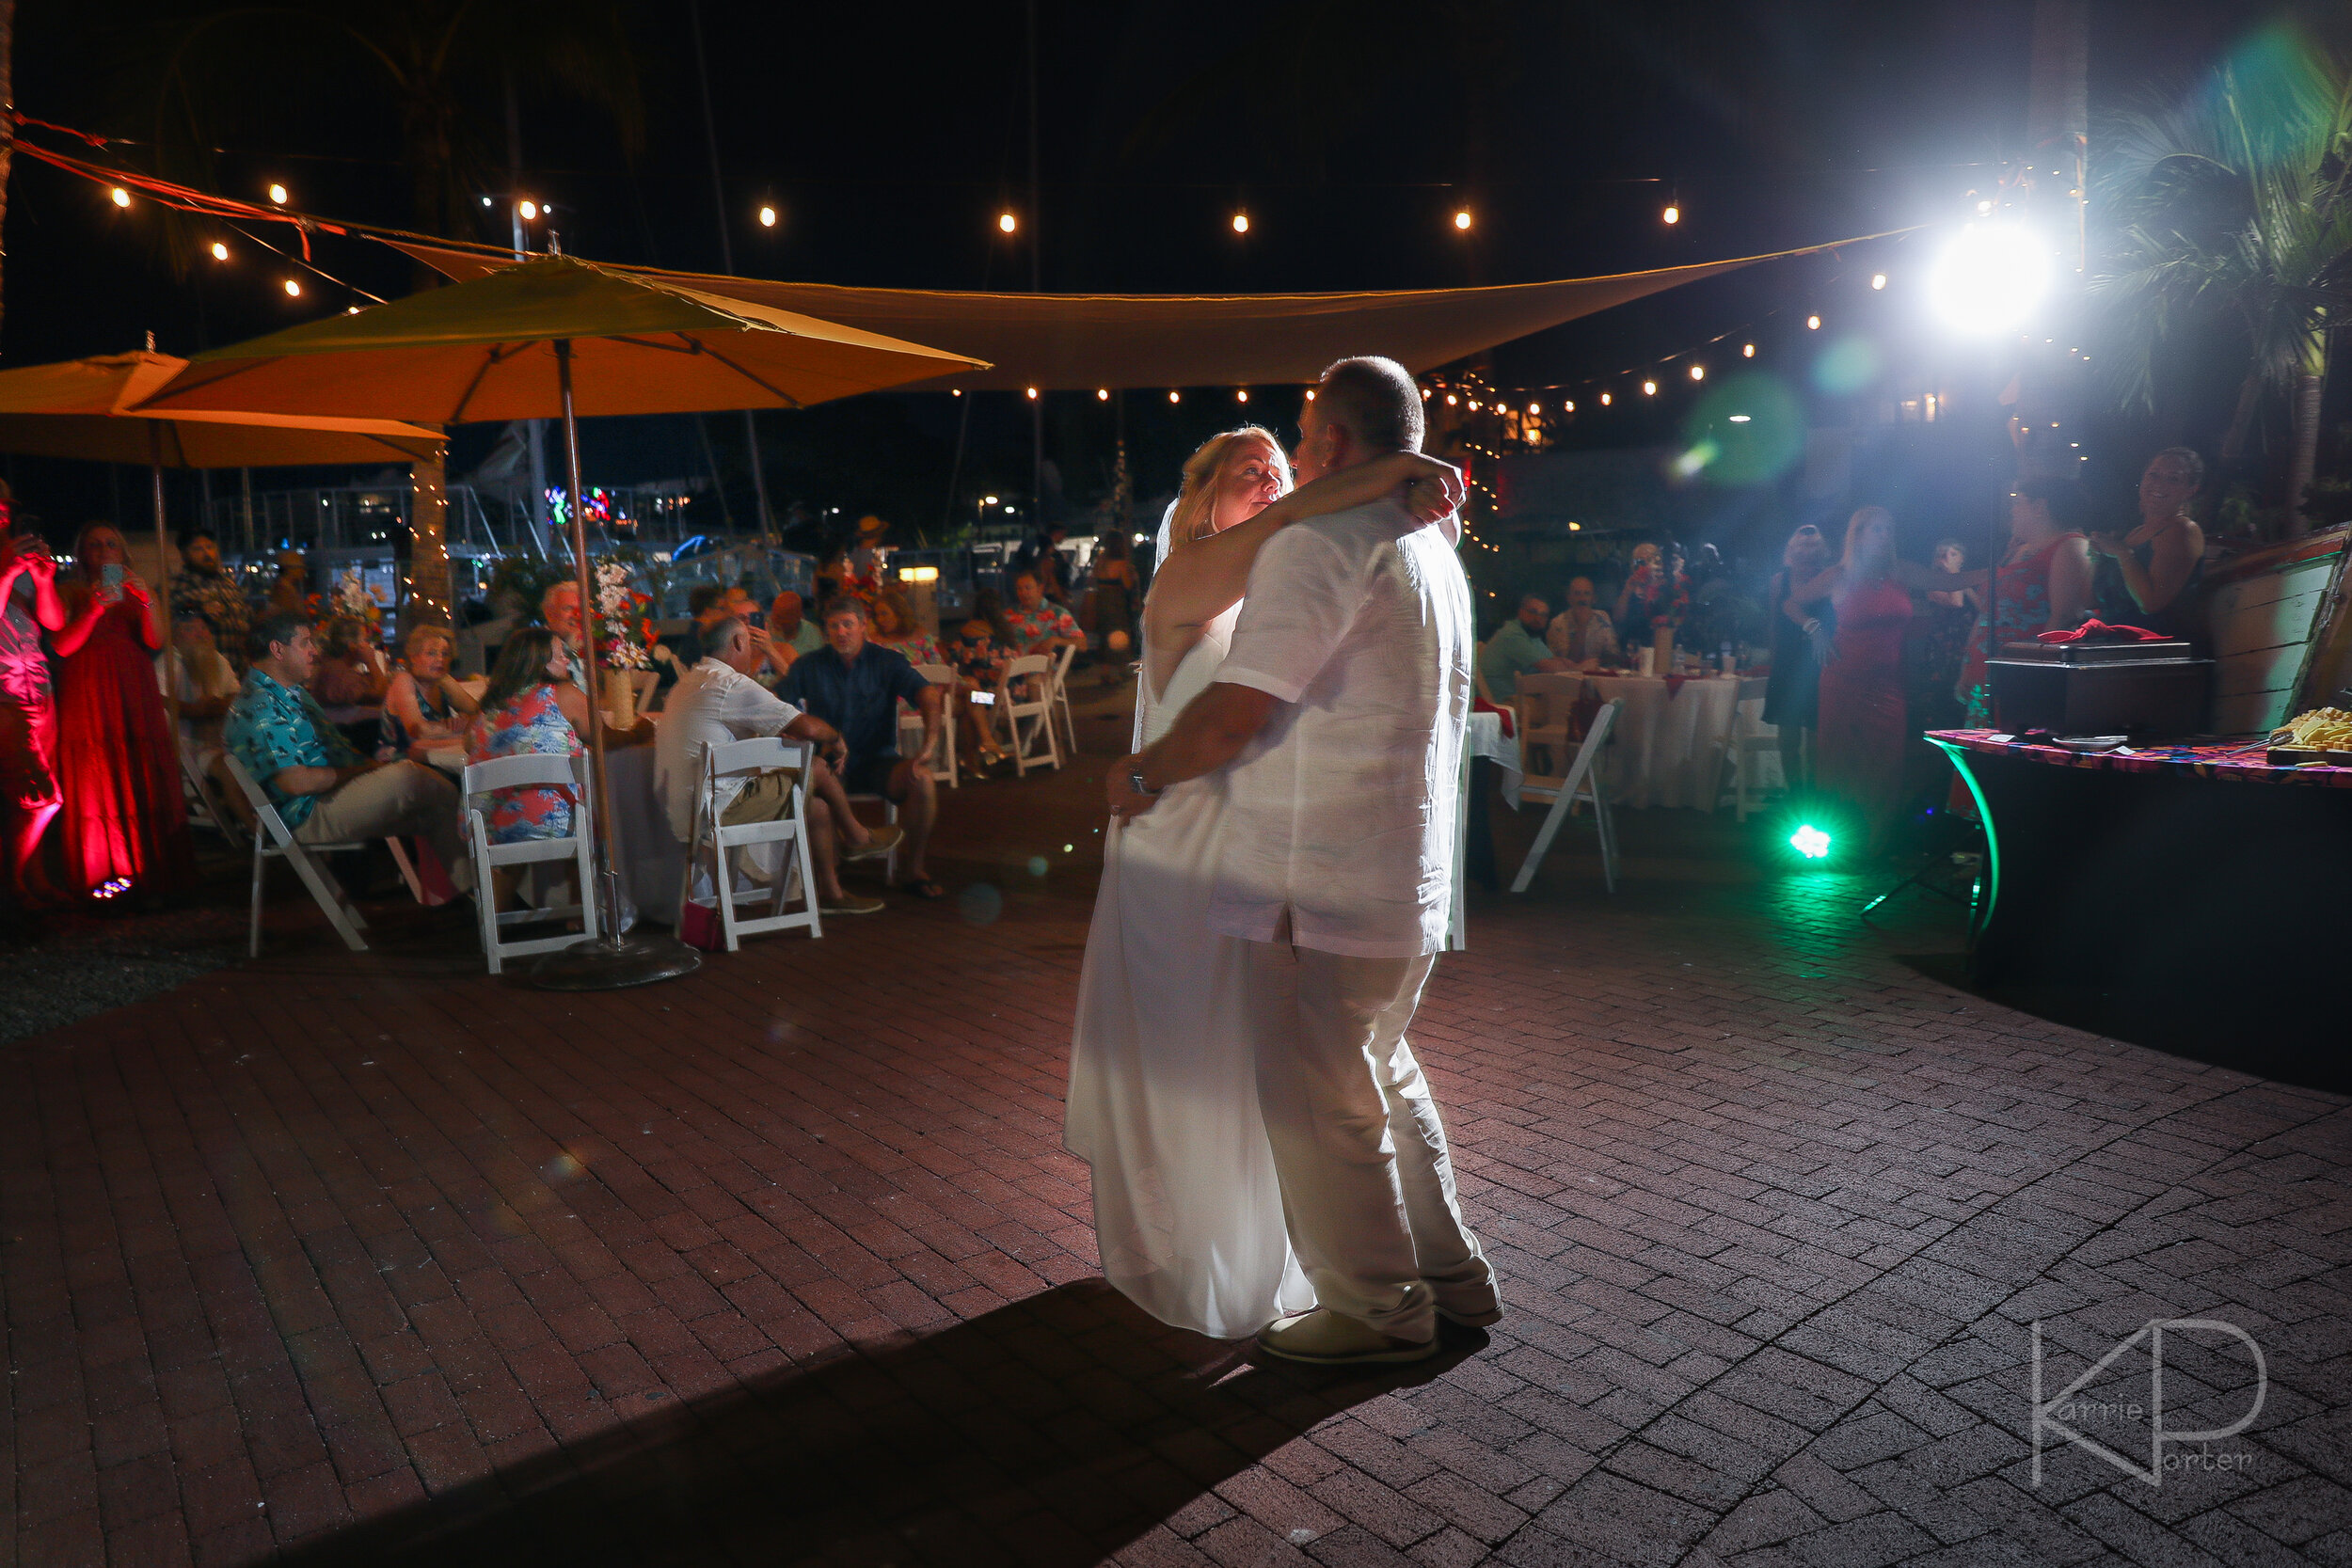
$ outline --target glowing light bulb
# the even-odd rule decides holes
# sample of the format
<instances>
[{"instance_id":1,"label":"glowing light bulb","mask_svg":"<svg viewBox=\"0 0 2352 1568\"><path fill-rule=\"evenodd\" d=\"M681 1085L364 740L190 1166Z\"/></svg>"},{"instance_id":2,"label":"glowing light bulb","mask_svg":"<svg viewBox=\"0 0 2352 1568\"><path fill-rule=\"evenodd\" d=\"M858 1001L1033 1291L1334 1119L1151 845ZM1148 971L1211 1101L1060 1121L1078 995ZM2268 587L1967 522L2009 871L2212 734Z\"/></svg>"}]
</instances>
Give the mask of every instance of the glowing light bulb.
<instances>
[{"instance_id":1,"label":"glowing light bulb","mask_svg":"<svg viewBox=\"0 0 2352 1568\"><path fill-rule=\"evenodd\" d=\"M1654 396L1657 389L1655 380L1645 380L1643 384L1643 391L1645 396Z\"/></svg>"},{"instance_id":2,"label":"glowing light bulb","mask_svg":"<svg viewBox=\"0 0 2352 1568\"><path fill-rule=\"evenodd\" d=\"M1756 345L1751 342L1743 345L1742 350L1742 356L1746 358L1753 358L1756 354Z\"/></svg>"},{"instance_id":3,"label":"glowing light bulb","mask_svg":"<svg viewBox=\"0 0 2352 1568\"><path fill-rule=\"evenodd\" d=\"M1532 416L1539 416L1541 412L1541 405L1537 404L1529 404L1527 413Z\"/></svg>"},{"instance_id":4,"label":"glowing light bulb","mask_svg":"<svg viewBox=\"0 0 2352 1568\"><path fill-rule=\"evenodd\" d=\"M1738 413L1728 416L1728 422L1739 423L1744 423L1751 422L1752 416L1744 413Z\"/></svg>"},{"instance_id":5,"label":"glowing light bulb","mask_svg":"<svg viewBox=\"0 0 2352 1568\"><path fill-rule=\"evenodd\" d=\"M997 226L1002 233L1009 234L1015 232L1018 225L1015 214L1010 211L1005 211L998 215Z\"/></svg>"},{"instance_id":6,"label":"glowing light bulb","mask_svg":"<svg viewBox=\"0 0 2352 1568\"><path fill-rule=\"evenodd\" d=\"M1678 205L1669 205L1662 211L1662 221L1669 226L1678 223L1680 215Z\"/></svg>"},{"instance_id":7,"label":"glowing light bulb","mask_svg":"<svg viewBox=\"0 0 2352 1568\"><path fill-rule=\"evenodd\" d=\"M1882 291L1886 287L1887 277L1885 274L1881 273L1872 275L1869 286L1875 291Z\"/></svg>"},{"instance_id":8,"label":"glowing light bulb","mask_svg":"<svg viewBox=\"0 0 2352 1568\"><path fill-rule=\"evenodd\" d=\"M1599 398L1600 405L1607 406L1612 404L1613 397L1611 393L1604 391Z\"/></svg>"},{"instance_id":9,"label":"glowing light bulb","mask_svg":"<svg viewBox=\"0 0 2352 1568\"><path fill-rule=\"evenodd\" d=\"M1809 315L1806 321L1808 330L1818 330L1821 324L1821 318L1818 315Z\"/></svg>"},{"instance_id":10,"label":"glowing light bulb","mask_svg":"<svg viewBox=\"0 0 2352 1568\"><path fill-rule=\"evenodd\" d=\"M1563 404L1564 412L1569 414L1573 414L1576 410L1576 406L1573 401L1567 401Z\"/></svg>"},{"instance_id":11,"label":"glowing light bulb","mask_svg":"<svg viewBox=\"0 0 2352 1568\"><path fill-rule=\"evenodd\" d=\"M267 195L273 204L284 205L289 199L289 192L282 183L273 182L268 186Z\"/></svg>"},{"instance_id":12,"label":"glowing light bulb","mask_svg":"<svg viewBox=\"0 0 2352 1568\"><path fill-rule=\"evenodd\" d=\"M1237 234L1245 234L1249 231L1250 220L1246 212L1236 212L1232 218L1232 229Z\"/></svg>"},{"instance_id":13,"label":"glowing light bulb","mask_svg":"<svg viewBox=\"0 0 2352 1568\"><path fill-rule=\"evenodd\" d=\"M127 208L131 203L131 198L127 189L117 185L111 189L111 199L119 208Z\"/></svg>"},{"instance_id":14,"label":"glowing light bulb","mask_svg":"<svg viewBox=\"0 0 2352 1568\"><path fill-rule=\"evenodd\" d=\"M764 227L774 228L778 220L778 214L772 205L763 205L758 210L757 215L759 223Z\"/></svg>"},{"instance_id":15,"label":"glowing light bulb","mask_svg":"<svg viewBox=\"0 0 2352 1568\"><path fill-rule=\"evenodd\" d=\"M1040 389L1035 387L1027 387L1025 391L1027 399L1034 401L1040 397Z\"/></svg>"},{"instance_id":16,"label":"glowing light bulb","mask_svg":"<svg viewBox=\"0 0 2352 1568\"><path fill-rule=\"evenodd\" d=\"M1247 388L1237 388L1236 393L1236 401L1241 404L1247 404L1249 400L1249 394Z\"/></svg>"},{"instance_id":17,"label":"glowing light bulb","mask_svg":"<svg viewBox=\"0 0 2352 1568\"><path fill-rule=\"evenodd\" d=\"M230 258L230 252L225 243L214 242L210 247L210 252L215 261L224 261Z\"/></svg>"},{"instance_id":18,"label":"glowing light bulb","mask_svg":"<svg viewBox=\"0 0 2352 1568\"><path fill-rule=\"evenodd\" d=\"M1098 401L1103 402L1107 402L1109 397L1109 393L1107 388L1098 388Z\"/></svg>"},{"instance_id":19,"label":"glowing light bulb","mask_svg":"<svg viewBox=\"0 0 2352 1568\"><path fill-rule=\"evenodd\" d=\"M299 296L302 291L301 283L296 278L286 278L283 284L284 291L291 297Z\"/></svg>"},{"instance_id":20,"label":"glowing light bulb","mask_svg":"<svg viewBox=\"0 0 2352 1568\"><path fill-rule=\"evenodd\" d=\"M1446 397L1446 404L1450 406L1455 406L1459 403L1456 394L1449 393Z\"/></svg>"},{"instance_id":21,"label":"glowing light bulb","mask_svg":"<svg viewBox=\"0 0 2352 1568\"><path fill-rule=\"evenodd\" d=\"M1706 373L1705 367L1701 364L1693 364L1690 367L1689 372L1690 378L1694 381L1703 381Z\"/></svg>"},{"instance_id":22,"label":"glowing light bulb","mask_svg":"<svg viewBox=\"0 0 2352 1568\"><path fill-rule=\"evenodd\" d=\"M1181 393L1175 389L1170 389L1168 395L1169 402L1173 404L1181 403Z\"/></svg>"},{"instance_id":23,"label":"glowing light bulb","mask_svg":"<svg viewBox=\"0 0 2352 1568\"><path fill-rule=\"evenodd\" d=\"M1468 209L1456 211L1453 219L1454 227L1459 231L1468 231L1472 226L1472 215Z\"/></svg>"},{"instance_id":24,"label":"glowing light bulb","mask_svg":"<svg viewBox=\"0 0 2352 1568\"><path fill-rule=\"evenodd\" d=\"M1316 394L1314 389L1311 388L1305 393L1305 401L1311 402L1315 400Z\"/></svg>"}]
</instances>

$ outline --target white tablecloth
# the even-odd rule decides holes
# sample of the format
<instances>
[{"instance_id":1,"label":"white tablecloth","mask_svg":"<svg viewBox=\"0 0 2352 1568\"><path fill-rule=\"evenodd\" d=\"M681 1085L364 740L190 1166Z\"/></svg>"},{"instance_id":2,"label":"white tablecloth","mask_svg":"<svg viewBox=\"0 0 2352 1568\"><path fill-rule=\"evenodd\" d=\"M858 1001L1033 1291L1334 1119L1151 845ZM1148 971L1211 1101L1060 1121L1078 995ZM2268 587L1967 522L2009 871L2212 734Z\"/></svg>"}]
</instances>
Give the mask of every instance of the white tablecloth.
<instances>
[{"instance_id":1,"label":"white tablecloth","mask_svg":"<svg viewBox=\"0 0 2352 1568\"><path fill-rule=\"evenodd\" d=\"M1695 676L1674 684L1661 677L1589 675L1580 678L1597 700L1623 703L1602 763L1603 784L1611 802L1632 807L1657 806L1714 810L1725 734L1739 702L1739 680ZM1769 736L1775 732L1751 715L1741 718L1738 734ZM1761 770L1769 784L1778 784L1777 755L1766 756ZM1563 682L1579 678L1570 676L1522 676L1527 681Z\"/></svg>"}]
</instances>

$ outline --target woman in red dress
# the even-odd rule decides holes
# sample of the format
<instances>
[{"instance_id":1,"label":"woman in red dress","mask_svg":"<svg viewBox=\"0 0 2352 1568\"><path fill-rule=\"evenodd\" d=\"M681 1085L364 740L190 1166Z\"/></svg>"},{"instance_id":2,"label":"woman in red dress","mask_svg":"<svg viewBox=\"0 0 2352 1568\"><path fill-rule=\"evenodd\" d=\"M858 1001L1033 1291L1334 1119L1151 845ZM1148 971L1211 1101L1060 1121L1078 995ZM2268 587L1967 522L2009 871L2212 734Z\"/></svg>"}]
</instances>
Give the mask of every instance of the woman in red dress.
<instances>
[{"instance_id":1,"label":"woman in red dress","mask_svg":"<svg viewBox=\"0 0 2352 1568\"><path fill-rule=\"evenodd\" d=\"M1841 561L1791 594L1802 605L1834 598L1836 629L1814 632L1821 668L1816 750L1817 785L1851 813L1851 823L1872 854L1883 850L1901 796L1905 747L1910 736L1902 650L1913 613L1910 588L1953 590L1966 587L1972 575L1916 567L1896 559L1893 518L1885 509L1871 505L1851 515Z\"/></svg>"},{"instance_id":2,"label":"woman in red dress","mask_svg":"<svg viewBox=\"0 0 2352 1568\"><path fill-rule=\"evenodd\" d=\"M193 858L175 744L152 662L163 644L147 586L129 569L123 540L111 526L92 523L74 545L78 579L66 588L67 623L51 640L57 669L57 778L65 801L60 816L69 884L85 896L110 900L129 895L147 903L193 880Z\"/></svg>"}]
</instances>

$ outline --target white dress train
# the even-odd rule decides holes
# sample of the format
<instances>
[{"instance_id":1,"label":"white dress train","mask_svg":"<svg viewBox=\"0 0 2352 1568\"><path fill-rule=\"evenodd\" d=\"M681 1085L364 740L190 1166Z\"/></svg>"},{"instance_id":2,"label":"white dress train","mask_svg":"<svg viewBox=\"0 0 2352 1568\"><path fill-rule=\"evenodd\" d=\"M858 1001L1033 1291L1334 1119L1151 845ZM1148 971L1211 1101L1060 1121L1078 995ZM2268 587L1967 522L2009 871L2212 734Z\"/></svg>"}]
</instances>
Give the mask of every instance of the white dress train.
<instances>
[{"instance_id":1,"label":"white dress train","mask_svg":"<svg viewBox=\"0 0 2352 1568\"><path fill-rule=\"evenodd\" d=\"M1099 1249L1107 1280L1157 1320L1215 1338L1242 1338L1281 1315L1312 1307L1315 1296L1291 1251L1270 1147L1260 1114L1241 941L1209 932L1205 911L1225 827L1224 780L1216 774L1169 786L1149 814L1107 829L1104 863L1081 974L1063 1142L1090 1165ZM1156 740L1190 699L1213 682L1239 608L1210 623L1154 700L1147 657L1137 684L1136 744Z\"/></svg>"}]
</instances>

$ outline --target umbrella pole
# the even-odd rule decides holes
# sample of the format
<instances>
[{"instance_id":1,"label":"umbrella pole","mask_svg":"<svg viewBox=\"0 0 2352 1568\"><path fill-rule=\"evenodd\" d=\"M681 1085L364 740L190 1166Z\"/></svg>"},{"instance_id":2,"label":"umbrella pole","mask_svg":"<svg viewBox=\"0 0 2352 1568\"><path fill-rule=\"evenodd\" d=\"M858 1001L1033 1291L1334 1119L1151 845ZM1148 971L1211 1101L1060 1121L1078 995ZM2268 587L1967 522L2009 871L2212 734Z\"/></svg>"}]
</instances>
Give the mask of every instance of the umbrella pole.
<instances>
[{"instance_id":1,"label":"umbrella pole","mask_svg":"<svg viewBox=\"0 0 2352 1568\"><path fill-rule=\"evenodd\" d=\"M541 989L578 990L628 988L685 974L700 967L699 954L674 939L621 932L618 881L612 862L612 816L604 716L601 707L601 673L595 650L596 587L588 549L580 458L573 396L571 341L559 339L552 343L558 372L575 574L580 601L581 646L571 651L586 671L593 787L590 873L596 887L582 890L583 902L595 899L600 935L539 958L531 976ZM476 896L490 896L489 889L476 889Z\"/></svg>"}]
</instances>

